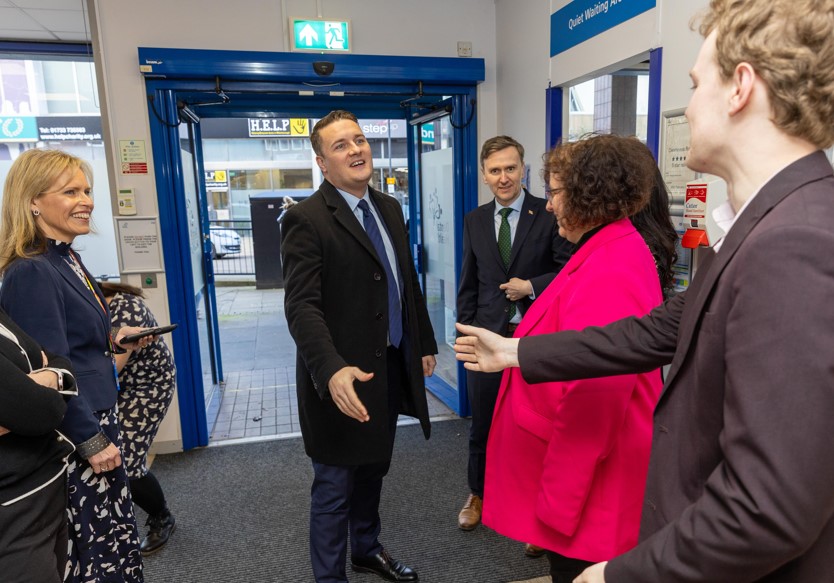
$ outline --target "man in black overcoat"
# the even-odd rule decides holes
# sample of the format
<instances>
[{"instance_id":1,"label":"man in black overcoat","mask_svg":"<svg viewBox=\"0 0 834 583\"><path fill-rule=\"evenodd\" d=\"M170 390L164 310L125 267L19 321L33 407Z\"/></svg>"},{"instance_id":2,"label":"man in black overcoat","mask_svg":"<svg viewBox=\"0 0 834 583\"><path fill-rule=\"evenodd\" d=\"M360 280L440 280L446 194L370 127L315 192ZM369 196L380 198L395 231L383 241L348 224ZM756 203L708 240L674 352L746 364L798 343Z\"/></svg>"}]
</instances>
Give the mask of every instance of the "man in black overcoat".
<instances>
[{"instance_id":1,"label":"man in black overcoat","mask_svg":"<svg viewBox=\"0 0 834 583\"><path fill-rule=\"evenodd\" d=\"M378 540L380 529L379 505L382 481L389 468L398 414L417 417L427 439L430 433L424 376L431 376L435 366L436 343L410 251L401 208L396 200L369 187L373 173L371 149L353 113L337 110L322 118L313 129L311 141L324 181L316 194L288 209L282 221L282 256L285 286L285 309L291 335L297 344L297 390L300 421L306 452L312 459L315 477L311 491L310 547L313 572L317 583L345 583L348 532L350 536L352 569L372 573L393 581L417 581L417 573L389 555Z\"/></svg>"}]
</instances>

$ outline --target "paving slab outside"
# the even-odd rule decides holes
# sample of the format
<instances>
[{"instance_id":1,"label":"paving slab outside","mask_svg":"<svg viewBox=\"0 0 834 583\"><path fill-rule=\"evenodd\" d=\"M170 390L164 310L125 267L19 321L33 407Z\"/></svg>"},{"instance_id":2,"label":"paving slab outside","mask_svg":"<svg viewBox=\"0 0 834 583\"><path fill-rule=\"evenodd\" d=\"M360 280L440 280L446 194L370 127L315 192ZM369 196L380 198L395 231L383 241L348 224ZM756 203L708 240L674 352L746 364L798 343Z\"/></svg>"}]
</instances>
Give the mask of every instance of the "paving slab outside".
<instances>
[{"instance_id":1,"label":"paving slab outside","mask_svg":"<svg viewBox=\"0 0 834 583\"><path fill-rule=\"evenodd\" d=\"M225 383L220 387L222 394L216 421L210 432L210 442L252 438L264 438L296 435L300 432L295 391L295 345L289 333L284 312L284 289L259 290L252 284L216 287L222 358ZM430 417L441 418L457 415L427 390ZM400 423L411 422L411 418L402 417Z\"/></svg>"}]
</instances>

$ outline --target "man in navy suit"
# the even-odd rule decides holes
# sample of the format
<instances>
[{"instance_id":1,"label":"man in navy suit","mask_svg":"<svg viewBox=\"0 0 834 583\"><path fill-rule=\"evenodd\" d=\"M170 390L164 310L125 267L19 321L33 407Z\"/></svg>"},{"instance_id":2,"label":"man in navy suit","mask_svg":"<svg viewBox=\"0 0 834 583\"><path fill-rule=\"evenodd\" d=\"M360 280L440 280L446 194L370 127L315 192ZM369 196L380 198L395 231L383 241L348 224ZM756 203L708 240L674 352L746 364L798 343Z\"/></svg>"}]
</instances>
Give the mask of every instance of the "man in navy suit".
<instances>
[{"instance_id":1,"label":"man in navy suit","mask_svg":"<svg viewBox=\"0 0 834 583\"><path fill-rule=\"evenodd\" d=\"M306 451L311 458L315 475L311 491L310 546L313 571L316 583L346 583L346 554L349 535L353 570L374 573L390 581L418 581L415 571L390 556L378 540L381 527L379 509L382 481L389 468L398 414L402 413L419 419L427 439L430 432L424 377L431 375L435 366L436 343L413 263L401 208L396 200L369 187L373 173L371 149L353 113L337 109L320 120L313 129L311 140L317 163L325 179L316 193L288 209L282 221L282 253L285 287L285 310L290 331L297 345L297 389L301 429Z\"/></svg>"},{"instance_id":2,"label":"man in navy suit","mask_svg":"<svg viewBox=\"0 0 834 583\"><path fill-rule=\"evenodd\" d=\"M494 199L467 214L464 223L462 270L457 300L458 322L479 326L504 336L511 336L533 299L545 289L569 258L572 245L559 235L553 215L545 210L546 201L530 194L522 185L524 170L524 147L509 136L495 136L482 145L480 160L484 181L494 194ZM467 383L472 415L469 445L468 480L470 493L458 517L459 528L472 531L480 522L486 460L486 446L501 379L501 373L468 372ZM539 556L544 552L529 544L525 552L531 556Z\"/></svg>"}]
</instances>

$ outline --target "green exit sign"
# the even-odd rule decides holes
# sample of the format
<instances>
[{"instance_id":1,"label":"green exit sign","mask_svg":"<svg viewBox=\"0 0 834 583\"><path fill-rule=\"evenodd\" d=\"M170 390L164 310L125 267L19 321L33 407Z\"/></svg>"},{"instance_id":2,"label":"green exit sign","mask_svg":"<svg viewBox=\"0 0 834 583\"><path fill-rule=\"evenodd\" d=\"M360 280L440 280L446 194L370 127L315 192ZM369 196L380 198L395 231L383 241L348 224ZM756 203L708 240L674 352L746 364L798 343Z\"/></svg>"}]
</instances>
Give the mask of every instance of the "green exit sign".
<instances>
[{"instance_id":1,"label":"green exit sign","mask_svg":"<svg viewBox=\"0 0 834 583\"><path fill-rule=\"evenodd\" d=\"M351 52L352 48L349 36L349 21L333 21L290 18L292 34L292 51L333 52Z\"/></svg>"}]
</instances>

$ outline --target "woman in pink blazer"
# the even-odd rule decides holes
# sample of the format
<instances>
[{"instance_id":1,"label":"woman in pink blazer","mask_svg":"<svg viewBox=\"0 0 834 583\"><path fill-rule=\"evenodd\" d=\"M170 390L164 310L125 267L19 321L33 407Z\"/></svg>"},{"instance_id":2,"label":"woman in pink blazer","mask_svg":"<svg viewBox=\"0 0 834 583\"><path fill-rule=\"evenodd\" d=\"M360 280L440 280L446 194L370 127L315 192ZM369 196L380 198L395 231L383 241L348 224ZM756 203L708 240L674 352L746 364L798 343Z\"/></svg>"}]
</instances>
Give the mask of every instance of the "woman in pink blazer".
<instances>
[{"instance_id":1,"label":"woman in pink blazer","mask_svg":"<svg viewBox=\"0 0 834 583\"><path fill-rule=\"evenodd\" d=\"M504 372L488 444L483 517L484 524L503 534L547 549L554 583L569 583L587 566L622 553L636 545L652 435L652 413L662 387L660 371L576 381L526 384L518 367ZM657 169L649 150L634 138L602 135L555 147L546 157L544 173L549 182L548 207L557 217L560 234L577 246L572 258L526 313L514 336L519 337L603 325L627 316L646 314L663 300L653 253L627 217L647 206Z\"/></svg>"}]
</instances>

